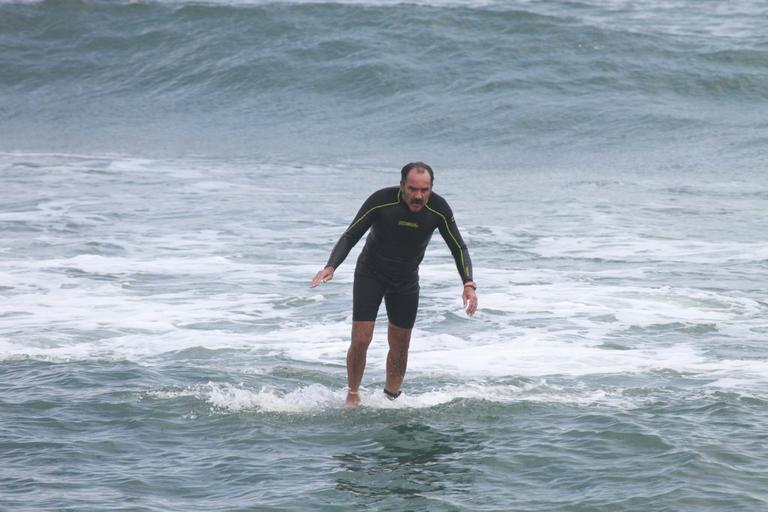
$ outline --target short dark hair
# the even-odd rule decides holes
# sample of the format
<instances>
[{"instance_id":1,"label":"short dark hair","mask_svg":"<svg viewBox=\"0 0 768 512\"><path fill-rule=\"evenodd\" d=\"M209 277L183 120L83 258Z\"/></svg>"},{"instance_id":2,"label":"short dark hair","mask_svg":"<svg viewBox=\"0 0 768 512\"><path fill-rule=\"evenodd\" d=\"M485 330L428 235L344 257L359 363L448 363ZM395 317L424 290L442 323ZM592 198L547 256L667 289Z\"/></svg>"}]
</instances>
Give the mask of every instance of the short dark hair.
<instances>
[{"instance_id":1,"label":"short dark hair","mask_svg":"<svg viewBox=\"0 0 768 512\"><path fill-rule=\"evenodd\" d=\"M411 170L416 169L424 169L429 173L431 182L432 184L434 181L434 172L430 166L423 162L418 161L409 163L404 166L401 171L401 183L405 183L407 175Z\"/></svg>"}]
</instances>

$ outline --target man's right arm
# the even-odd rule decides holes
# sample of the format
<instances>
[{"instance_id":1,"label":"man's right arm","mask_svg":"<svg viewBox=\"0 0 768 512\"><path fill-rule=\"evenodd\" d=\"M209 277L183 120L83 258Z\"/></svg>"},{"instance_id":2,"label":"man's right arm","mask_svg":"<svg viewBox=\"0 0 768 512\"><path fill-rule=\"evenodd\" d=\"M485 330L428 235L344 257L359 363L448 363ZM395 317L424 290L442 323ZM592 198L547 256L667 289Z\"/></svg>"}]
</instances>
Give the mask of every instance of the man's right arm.
<instances>
[{"instance_id":1,"label":"man's right arm","mask_svg":"<svg viewBox=\"0 0 768 512\"><path fill-rule=\"evenodd\" d=\"M331 253L324 269L317 273L312 283L312 288L318 284L332 279L334 271L345 259L351 250L373 223L378 209L384 207L398 204L401 199L396 187L388 189L382 189L372 194L362 205L353 221L337 242Z\"/></svg>"},{"instance_id":2,"label":"man's right arm","mask_svg":"<svg viewBox=\"0 0 768 512\"><path fill-rule=\"evenodd\" d=\"M375 193L364 202L351 224L338 240L330 254L326 266L335 269L345 260L351 250L373 223L373 214L376 208Z\"/></svg>"}]
</instances>

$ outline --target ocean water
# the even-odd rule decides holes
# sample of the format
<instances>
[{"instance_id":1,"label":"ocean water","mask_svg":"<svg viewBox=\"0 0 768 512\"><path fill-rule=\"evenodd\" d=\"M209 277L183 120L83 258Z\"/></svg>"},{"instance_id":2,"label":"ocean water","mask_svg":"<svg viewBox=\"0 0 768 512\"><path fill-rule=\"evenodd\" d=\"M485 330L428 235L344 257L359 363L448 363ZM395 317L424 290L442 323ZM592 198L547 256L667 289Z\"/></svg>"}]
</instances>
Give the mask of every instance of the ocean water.
<instances>
[{"instance_id":1,"label":"ocean water","mask_svg":"<svg viewBox=\"0 0 768 512\"><path fill-rule=\"evenodd\" d=\"M62 510L209 511L261 510L492 511L768 511L768 298L768 175L768 7L760 1L466 1L103 1L0 1L0 510ZM434 237L421 268L422 296L402 398L390 403L382 394L386 345L384 308L369 353L360 409L343 409L355 249L332 282L312 290L308 284L368 193L397 183L399 167L418 158L434 164L435 190L448 199L473 257L481 310L471 319L463 313L454 261L439 236Z\"/></svg>"}]
</instances>

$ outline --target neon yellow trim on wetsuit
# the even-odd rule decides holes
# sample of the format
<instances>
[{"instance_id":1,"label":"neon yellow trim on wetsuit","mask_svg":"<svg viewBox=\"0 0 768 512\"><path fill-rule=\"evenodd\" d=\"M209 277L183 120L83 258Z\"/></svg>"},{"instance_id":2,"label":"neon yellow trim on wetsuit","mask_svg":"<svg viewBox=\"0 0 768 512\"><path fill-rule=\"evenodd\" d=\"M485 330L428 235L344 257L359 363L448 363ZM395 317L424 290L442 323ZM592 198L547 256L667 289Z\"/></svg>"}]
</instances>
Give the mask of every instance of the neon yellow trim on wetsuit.
<instances>
[{"instance_id":1,"label":"neon yellow trim on wetsuit","mask_svg":"<svg viewBox=\"0 0 768 512\"><path fill-rule=\"evenodd\" d=\"M377 209L388 206L392 206L400 203L400 198L401 190L398 190L397 201L395 202L378 205L371 208L362 215L355 221L353 222L345 232L345 234L351 230L355 225L365 218L368 214Z\"/></svg>"},{"instance_id":2,"label":"neon yellow trim on wetsuit","mask_svg":"<svg viewBox=\"0 0 768 512\"><path fill-rule=\"evenodd\" d=\"M433 209L427 204L424 205L430 211L436 214L442 218L446 226L446 228L451 238L457 246L460 254L462 268L464 269L465 276L470 275L464 261L463 255L463 251L460 244L453 235L452 231L451 231L447 220L445 216L439 212Z\"/></svg>"}]
</instances>

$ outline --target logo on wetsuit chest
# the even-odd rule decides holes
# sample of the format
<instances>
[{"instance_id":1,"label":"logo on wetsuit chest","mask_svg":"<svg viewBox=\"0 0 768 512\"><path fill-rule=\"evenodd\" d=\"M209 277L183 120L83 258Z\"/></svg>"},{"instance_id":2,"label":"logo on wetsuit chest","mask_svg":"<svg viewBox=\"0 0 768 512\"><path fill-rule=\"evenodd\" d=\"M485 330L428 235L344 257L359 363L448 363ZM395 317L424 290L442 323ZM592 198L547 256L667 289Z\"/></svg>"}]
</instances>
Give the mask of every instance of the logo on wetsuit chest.
<instances>
[{"instance_id":1,"label":"logo on wetsuit chest","mask_svg":"<svg viewBox=\"0 0 768 512\"><path fill-rule=\"evenodd\" d=\"M399 226L401 226L413 228L417 228L420 226L416 223L403 220L400 220L398 223Z\"/></svg>"}]
</instances>

